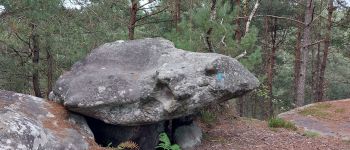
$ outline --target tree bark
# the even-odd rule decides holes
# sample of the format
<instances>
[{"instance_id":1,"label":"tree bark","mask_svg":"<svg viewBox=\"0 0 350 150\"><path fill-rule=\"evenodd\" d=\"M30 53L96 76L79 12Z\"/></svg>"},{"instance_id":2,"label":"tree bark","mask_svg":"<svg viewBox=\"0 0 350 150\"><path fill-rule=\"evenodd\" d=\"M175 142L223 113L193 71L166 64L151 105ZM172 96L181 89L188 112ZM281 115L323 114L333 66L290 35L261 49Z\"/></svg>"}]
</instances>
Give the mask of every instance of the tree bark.
<instances>
[{"instance_id":1,"label":"tree bark","mask_svg":"<svg viewBox=\"0 0 350 150\"><path fill-rule=\"evenodd\" d=\"M32 81L34 93L36 97L42 97L41 91L40 88L39 70L38 68L39 64L40 49L39 46L39 36L36 32L36 26L35 24L31 24L32 30L31 40L33 45L32 50L33 55L32 58L33 68L32 77Z\"/></svg>"},{"instance_id":2,"label":"tree bark","mask_svg":"<svg viewBox=\"0 0 350 150\"><path fill-rule=\"evenodd\" d=\"M297 91L299 79L299 77L298 77L300 73L301 53L301 48L302 32L302 28L299 24L298 27L296 42L295 53L294 71L294 87L293 85L294 89L294 103L296 103L297 99L296 100L297 95ZM301 16L300 17L301 19Z\"/></svg>"},{"instance_id":3,"label":"tree bark","mask_svg":"<svg viewBox=\"0 0 350 150\"><path fill-rule=\"evenodd\" d=\"M215 51L211 38L212 30L213 32L213 27L209 27L209 28L206 33L205 37L205 41L208 49L210 53L211 52L214 53ZM213 22L215 21L216 17L216 6L217 0L211 0L212 4L211 2L210 18L210 21Z\"/></svg>"},{"instance_id":4,"label":"tree bark","mask_svg":"<svg viewBox=\"0 0 350 150\"><path fill-rule=\"evenodd\" d=\"M129 31L128 36L129 40L134 40L134 35L136 22L136 18L138 9L138 0L131 0L130 14L130 18L128 28Z\"/></svg>"},{"instance_id":5,"label":"tree bark","mask_svg":"<svg viewBox=\"0 0 350 150\"><path fill-rule=\"evenodd\" d=\"M240 20L241 19L236 18L235 22L236 26L235 33L235 40L240 42L242 37L241 27ZM240 0L236 0L235 3L235 5L239 6L237 8L238 10L237 11L238 17L240 14Z\"/></svg>"},{"instance_id":6,"label":"tree bark","mask_svg":"<svg viewBox=\"0 0 350 150\"><path fill-rule=\"evenodd\" d=\"M251 21L257 10L260 3L260 0L257 0L251 13L249 16L247 21L246 22L245 30L245 34L248 33Z\"/></svg>"},{"instance_id":7,"label":"tree bark","mask_svg":"<svg viewBox=\"0 0 350 150\"><path fill-rule=\"evenodd\" d=\"M272 101L273 97L273 82L274 74L275 62L277 46L276 44L277 34L277 23L276 25L277 20L278 19L274 18L273 22L272 26L273 24L271 35L271 43L272 47L270 52L268 56L268 61L267 76L267 80L268 80L267 84L269 97L268 102L268 114L269 118L272 114L273 116L273 105Z\"/></svg>"},{"instance_id":8,"label":"tree bark","mask_svg":"<svg viewBox=\"0 0 350 150\"><path fill-rule=\"evenodd\" d=\"M240 41L241 43L241 39L243 35L241 30L241 26L240 19L237 18L236 21L235 38L235 39L239 45ZM240 96L242 97L238 97L236 104L237 106L237 112L240 117L242 117L244 113L243 108L244 110L244 96ZM241 11L240 4L240 0L236 0L234 4L238 6L238 12L237 10L238 15L238 17Z\"/></svg>"},{"instance_id":9,"label":"tree bark","mask_svg":"<svg viewBox=\"0 0 350 150\"><path fill-rule=\"evenodd\" d=\"M313 17L313 12L314 4L313 0L307 0L307 2L305 14L305 18L304 22L305 24L303 32L302 44L301 51L301 60L299 68L300 70L299 74L297 77L298 79L296 93L296 106L298 106L299 107L304 105L305 99L304 101L305 95L305 87L306 73L309 56L309 47L311 44L311 25Z\"/></svg>"},{"instance_id":10,"label":"tree bark","mask_svg":"<svg viewBox=\"0 0 350 150\"><path fill-rule=\"evenodd\" d=\"M175 27L177 32L179 32L178 22L179 23L181 19L181 9L180 11L181 5L181 0L174 0L174 4L172 5L174 5L172 18L173 22L173 26Z\"/></svg>"},{"instance_id":11,"label":"tree bark","mask_svg":"<svg viewBox=\"0 0 350 150\"><path fill-rule=\"evenodd\" d=\"M325 77L325 71L327 63L328 53L329 53L329 49L331 42L332 23L332 17L334 9L333 4L333 0L328 0L328 17L327 19L328 21L326 35L325 39L323 52L323 56L321 64L320 72L319 77L319 81L317 91L317 101L323 101L324 99L324 95L325 87L324 83Z\"/></svg>"},{"instance_id":12,"label":"tree bark","mask_svg":"<svg viewBox=\"0 0 350 150\"><path fill-rule=\"evenodd\" d=\"M312 63L312 80L311 85L312 89L311 92L312 90L312 95L311 100L315 101L316 100L317 102L317 91L319 80L320 69L321 59L321 54L320 56L321 48L321 43L318 43L317 45L316 58L316 62L314 63ZM321 37L321 34L318 34L319 37Z\"/></svg>"},{"instance_id":13,"label":"tree bark","mask_svg":"<svg viewBox=\"0 0 350 150\"><path fill-rule=\"evenodd\" d=\"M53 74L53 58L51 52L51 48L50 43L47 43L46 51L47 67L47 90L46 94L48 94L45 96L49 97L49 95L52 90Z\"/></svg>"}]
</instances>

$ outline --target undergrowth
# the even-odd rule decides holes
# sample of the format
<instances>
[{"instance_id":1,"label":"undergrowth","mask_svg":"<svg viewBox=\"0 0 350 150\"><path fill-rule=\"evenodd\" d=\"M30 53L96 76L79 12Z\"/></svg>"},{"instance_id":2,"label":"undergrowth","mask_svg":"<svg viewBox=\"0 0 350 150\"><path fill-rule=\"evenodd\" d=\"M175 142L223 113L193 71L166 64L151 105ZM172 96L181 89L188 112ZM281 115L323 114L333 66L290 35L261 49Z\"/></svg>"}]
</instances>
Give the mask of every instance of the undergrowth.
<instances>
[{"instance_id":1,"label":"undergrowth","mask_svg":"<svg viewBox=\"0 0 350 150\"><path fill-rule=\"evenodd\" d=\"M217 118L216 114L210 111L206 110L202 110L200 113L201 119L203 122L210 125L215 123Z\"/></svg>"},{"instance_id":2,"label":"undergrowth","mask_svg":"<svg viewBox=\"0 0 350 150\"><path fill-rule=\"evenodd\" d=\"M328 109L332 107L332 105L327 103L320 103L322 104L317 104L313 106L311 106L299 111L298 113L305 116L310 116L308 115L320 118L324 118L331 117L328 115L330 115L327 111Z\"/></svg>"},{"instance_id":3,"label":"undergrowth","mask_svg":"<svg viewBox=\"0 0 350 150\"><path fill-rule=\"evenodd\" d=\"M294 123L292 123L288 121L286 121L280 118L272 118L268 120L268 126L271 128L283 128L291 130L297 130L297 128Z\"/></svg>"},{"instance_id":4,"label":"undergrowth","mask_svg":"<svg viewBox=\"0 0 350 150\"><path fill-rule=\"evenodd\" d=\"M320 136L320 134L316 132L310 131L305 131L303 135L304 136L308 137L313 138Z\"/></svg>"}]
</instances>

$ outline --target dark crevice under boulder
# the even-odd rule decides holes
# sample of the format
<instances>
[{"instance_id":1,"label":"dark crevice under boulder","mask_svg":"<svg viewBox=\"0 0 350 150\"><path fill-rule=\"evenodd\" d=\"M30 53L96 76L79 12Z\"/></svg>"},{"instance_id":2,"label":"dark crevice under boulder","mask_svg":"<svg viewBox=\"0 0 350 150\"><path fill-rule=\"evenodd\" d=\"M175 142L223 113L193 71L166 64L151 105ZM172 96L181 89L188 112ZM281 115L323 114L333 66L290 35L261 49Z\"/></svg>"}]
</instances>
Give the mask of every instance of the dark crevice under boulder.
<instances>
[{"instance_id":1,"label":"dark crevice under boulder","mask_svg":"<svg viewBox=\"0 0 350 150\"><path fill-rule=\"evenodd\" d=\"M164 122L154 123L154 124L134 126L129 126L117 125L107 124L102 121L93 118L87 117L86 117L88 124L93 132L97 143L101 145L102 146L108 146L117 147L120 143L128 141L132 141L137 143L142 150L149 150L156 149L154 148L158 145L159 139L159 137L158 137L160 133L164 132Z\"/></svg>"}]
</instances>

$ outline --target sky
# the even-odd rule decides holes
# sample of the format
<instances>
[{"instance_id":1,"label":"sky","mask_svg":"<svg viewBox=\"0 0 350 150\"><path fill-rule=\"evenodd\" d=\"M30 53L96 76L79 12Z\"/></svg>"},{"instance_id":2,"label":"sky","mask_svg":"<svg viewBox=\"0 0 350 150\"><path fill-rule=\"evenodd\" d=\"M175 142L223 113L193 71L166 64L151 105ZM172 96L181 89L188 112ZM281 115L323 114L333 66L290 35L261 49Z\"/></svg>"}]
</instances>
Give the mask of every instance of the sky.
<instances>
[{"instance_id":1,"label":"sky","mask_svg":"<svg viewBox=\"0 0 350 150\"><path fill-rule=\"evenodd\" d=\"M63 0L63 6L69 9L81 9L82 6L86 6L90 4L91 4L90 0ZM6 8L2 5L0 5L0 13L2 13L5 9ZM142 0L140 1L141 5L147 2L149 0ZM347 1L347 5L350 6L350 0L345 0Z\"/></svg>"}]
</instances>

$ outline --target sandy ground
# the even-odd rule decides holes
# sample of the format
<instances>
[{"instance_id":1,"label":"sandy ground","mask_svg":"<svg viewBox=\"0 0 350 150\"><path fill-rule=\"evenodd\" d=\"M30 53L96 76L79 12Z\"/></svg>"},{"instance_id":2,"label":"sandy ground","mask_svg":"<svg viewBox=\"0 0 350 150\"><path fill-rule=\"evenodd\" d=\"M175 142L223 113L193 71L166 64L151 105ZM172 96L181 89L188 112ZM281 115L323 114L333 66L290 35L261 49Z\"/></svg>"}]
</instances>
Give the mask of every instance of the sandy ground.
<instances>
[{"instance_id":1,"label":"sandy ground","mask_svg":"<svg viewBox=\"0 0 350 150\"><path fill-rule=\"evenodd\" d=\"M268 127L267 122L253 119L243 118L233 119L222 114L218 119L214 126L213 124L211 127L204 123L199 121L200 126L203 128L204 138L201 145L196 148L196 150L350 150L350 140L345 138L342 136L333 136L321 134L315 137L305 136L305 128L298 124L298 131L293 131L285 129L272 129ZM326 109L331 113L316 124L311 124L312 126L306 128L310 129L314 126L321 127L326 127L324 123L328 123L333 135L341 135L334 132L338 132L344 135L346 132L350 131L350 100L348 101L339 101ZM300 118L308 118L300 120L304 120L304 125L308 125L307 119L314 118L310 122L321 118L299 115ZM342 125L342 128L338 127Z\"/></svg>"}]
</instances>

